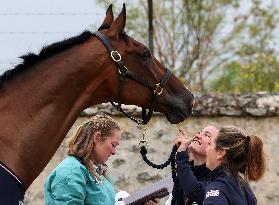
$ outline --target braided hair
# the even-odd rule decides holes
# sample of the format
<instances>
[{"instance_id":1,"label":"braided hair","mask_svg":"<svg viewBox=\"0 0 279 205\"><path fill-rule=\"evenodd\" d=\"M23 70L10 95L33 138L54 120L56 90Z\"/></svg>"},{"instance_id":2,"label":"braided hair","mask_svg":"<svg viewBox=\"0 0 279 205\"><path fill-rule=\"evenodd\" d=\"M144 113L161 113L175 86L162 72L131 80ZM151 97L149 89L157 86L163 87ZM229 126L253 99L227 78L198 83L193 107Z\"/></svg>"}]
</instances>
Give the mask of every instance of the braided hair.
<instances>
[{"instance_id":1,"label":"braided hair","mask_svg":"<svg viewBox=\"0 0 279 205\"><path fill-rule=\"evenodd\" d=\"M264 174L266 167L266 160L265 155L263 149L263 143L261 139L257 136L253 135L246 135L240 128L232 126L228 126L224 127L221 127L218 135L215 142L216 144L216 149L222 149L226 151L223 165L227 173L234 176L238 181L241 186L243 181L239 174L239 172L243 174L246 181L258 181Z\"/></svg>"},{"instance_id":2,"label":"braided hair","mask_svg":"<svg viewBox=\"0 0 279 205\"><path fill-rule=\"evenodd\" d=\"M101 136L100 140L105 141L111 134L114 129L116 129L120 130L119 126L112 118L107 115L103 113L98 113L87 121L82 124L78 129L75 135L69 140L68 149L68 155L77 157L93 176L95 176L99 181L99 178L94 169L92 160L90 157L92 150L94 146L94 141L93 136L96 132L100 132ZM106 177L105 173L104 174Z\"/></svg>"}]
</instances>

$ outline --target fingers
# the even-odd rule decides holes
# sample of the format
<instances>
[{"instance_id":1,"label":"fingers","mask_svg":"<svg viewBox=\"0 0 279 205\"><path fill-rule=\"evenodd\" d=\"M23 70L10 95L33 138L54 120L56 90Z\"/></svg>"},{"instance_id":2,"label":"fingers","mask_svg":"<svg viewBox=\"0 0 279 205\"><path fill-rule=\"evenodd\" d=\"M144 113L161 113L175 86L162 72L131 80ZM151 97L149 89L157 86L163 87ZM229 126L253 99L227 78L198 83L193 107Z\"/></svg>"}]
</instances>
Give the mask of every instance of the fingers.
<instances>
[{"instance_id":1,"label":"fingers","mask_svg":"<svg viewBox=\"0 0 279 205\"><path fill-rule=\"evenodd\" d=\"M175 140L174 141L177 146L179 146L179 144L181 144L185 139L186 137L187 139L187 136L184 131L183 131L180 127L179 132L176 136Z\"/></svg>"},{"instance_id":2,"label":"fingers","mask_svg":"<svg viewBox=\"0 0 279 205\"><path fill-rule=\"evenodd\" d=\"M190 143L190 140L187 135L183 129L179 129L179 132L176 137L174 141L174 143L178 146L178 150L177 150L178 152L182 151L186 151L187 148Z\"/></svg>"},{"instance_id":3,"label":"fingers","mask_svg":"<svg viewBox=\"0 0 279 205\"><path fill-rule=\"evenodd\" d=\"M179 130L179 134L178 132L177 137L187 137L187 136L183 129L180 128Z\"/></svg>"},{"instance_id":4,"label":"fingers","mask_svg":"<svg viewBox=\"0 0 279 205\"><path fill-rule=\"evenodd\" d=\"M177 135L175 139L175 144L178 145L178 143L184 143L189 141L189 139L185 132L181 129L179 129L179 133Z\"/></svg>"},{"instance_id":5,"label":"fingers","mask_svg":"<svg viewBox=\"0 0 279 205\"><path fill-rule=\"evenodd\" d=\"M175 144L178 146L180 146L181 142L182 144L183 139L180 137L176 137L174 141L174 145Z\"/></svg>"},{"instance_id":6,"label":"fingers","mask_svg":"<svg viewBox=\"0 0 279 205\"><path fill-rule=\"evenodd\" d=\"M180 128L179 131L183 136L186 136L186 134L182 128Z\"/></svg>"}]
</instances>

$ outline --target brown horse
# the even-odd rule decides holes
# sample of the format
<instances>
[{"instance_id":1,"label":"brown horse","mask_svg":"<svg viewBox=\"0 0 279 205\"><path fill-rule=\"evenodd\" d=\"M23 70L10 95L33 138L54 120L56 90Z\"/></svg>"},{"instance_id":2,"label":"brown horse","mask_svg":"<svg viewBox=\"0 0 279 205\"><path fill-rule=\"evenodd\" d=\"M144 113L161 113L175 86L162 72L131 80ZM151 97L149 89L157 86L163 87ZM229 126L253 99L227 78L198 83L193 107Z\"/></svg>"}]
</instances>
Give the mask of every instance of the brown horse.
<instances>
[{"instance_id":1,"label":"brown horse","mask_svg":"<svg viewBox=\"0 0 279 205\"><path fill-rule=\"evenodd\" d=\"M43 49L38 55L30 54L22 57L25 61L13 69L5 72L0 78L1 87L0 94L0 161L8 167L22 181L27 189L33 181L40 173L50 160L82 110L96 104L107 102L119 102L119 91L120 83L119 64L113 60L101 40L89 31L85 31L80 35L51 45ZM153 107L154 111L164 113L171 123L178 123L184 120L191 114L193 99L192 93L173 75L168 75L163 89L156 83L165 78L166 70L155 58L145 46L127 35L124 31L126 16L125 4L118 17L114 20L111 7L107 10L107 14L99 30L107 39L113 48L119 52L114 57L115 61L119 61L120 53L124 68L142 78L136 79L126 78L122 88L121 99L122 103L135 105L145 108L149 108L155 93L159 95ZM155 85L154 91L139 82L143 81Z\"/></svg>"}]
</instances>

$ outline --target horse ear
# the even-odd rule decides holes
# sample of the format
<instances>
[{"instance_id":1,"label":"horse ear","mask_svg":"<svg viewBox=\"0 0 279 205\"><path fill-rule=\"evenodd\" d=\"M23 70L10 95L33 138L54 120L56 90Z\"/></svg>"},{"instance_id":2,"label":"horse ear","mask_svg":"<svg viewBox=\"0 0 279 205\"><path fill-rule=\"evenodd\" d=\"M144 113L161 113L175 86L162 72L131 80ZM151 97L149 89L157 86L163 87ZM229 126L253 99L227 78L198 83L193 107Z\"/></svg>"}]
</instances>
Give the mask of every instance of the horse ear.
<instances>
[{"instance_id":1,"label":"horse ear","mask_svg":"<svg viewBox=\"0 0 279 205\"><path fill-rule=\"evenodd\" d=\"M121 13L119 15L112 24L110 28L110 32L117 37L119 36L119 34L123 33L125 27L126 21L126 9L125 4L124 2L123 7Z\"/></svg>"},{"instance_id":2,"label":"horse ear","mask_svg":"<svg viewBox=\"0 0 279 205\"><path fill-rule=\"evenodd\" d=\"M100 26L98 30L107 29L109 29L114 19L112 8L112 3L108 8L106 12L106 16L101 26Z\"/></svg>"}]
</instances>

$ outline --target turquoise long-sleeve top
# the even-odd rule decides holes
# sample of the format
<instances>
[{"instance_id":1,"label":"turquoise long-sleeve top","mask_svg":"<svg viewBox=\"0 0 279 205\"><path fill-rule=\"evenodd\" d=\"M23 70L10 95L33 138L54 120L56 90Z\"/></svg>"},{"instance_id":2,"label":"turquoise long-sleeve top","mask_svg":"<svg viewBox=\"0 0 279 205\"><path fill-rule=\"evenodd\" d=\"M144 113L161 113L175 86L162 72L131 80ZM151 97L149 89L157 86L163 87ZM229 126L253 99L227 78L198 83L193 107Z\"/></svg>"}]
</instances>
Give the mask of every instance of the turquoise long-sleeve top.
<instances>
[{"instance_id":1,"label":"turquoise long-sleeve top","mask_svg":"<svg viewBox=\"0 0 279 205\"><path fill-rule=\"evenodd\" d=\"M44 191L44 195L45 205L115 205L115 190L113 184L103 176L99 176L101 183L96 179L78 159L72 156L68 156L55 168L47 179L45 183Z\"/></svg>"}]
</instances>

